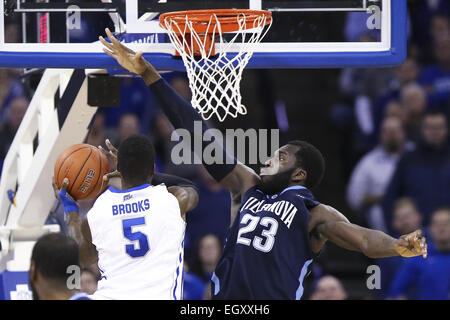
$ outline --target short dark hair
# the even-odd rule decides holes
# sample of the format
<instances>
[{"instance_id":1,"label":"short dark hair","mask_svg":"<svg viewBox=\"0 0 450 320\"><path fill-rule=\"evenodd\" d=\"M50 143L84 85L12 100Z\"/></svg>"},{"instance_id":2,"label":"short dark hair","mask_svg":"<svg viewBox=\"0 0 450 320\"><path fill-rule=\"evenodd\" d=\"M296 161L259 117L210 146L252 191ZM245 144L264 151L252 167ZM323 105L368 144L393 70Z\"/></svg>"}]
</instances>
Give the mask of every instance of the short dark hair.
<instances>
[{"instance_id":1,"label":"short dark hair","mask_svg":"<svg viewBox=\"0 0 450 320\"><path fill-rule=\"evenodd\" d=\"M33 249L31 259L34 263L36 271L40 273L45 279L60 283L65 285L68 275L67 271L68 267L73 265L78 266L80 265L79 252L79 246L75 240L62 233L50 233L39 238Z\"/></svg>"},{"instance_id":2,"label":"short dark hair","mask_svg":"<svg viewBox=\"0 0 450 320\"><path fill-rule=\"evenodd\" d=\"M324 175L325 169L325 161L323 156L317 148L311 144L305 141L295 140L286 143L288 144L297 146L301 148L295 153L296 159L296 166L303 169L307 172L307 177L305 182L305 186L309 189L313 189L319 185Z\"/></svg>"},{"instance_id":3,"label":"short dark hair","mask_svg":"<svg viewBox=\"0 0 450 320\"><path fill-rule=\"evenodd\" d=\"M143 182L153 173L155 160L155 153L154 148L149 138L143 135L132 135L124 140L120 145L118 151L118 161L117 168L124 180L130 182Z\"/></svg>"}]
</instances>

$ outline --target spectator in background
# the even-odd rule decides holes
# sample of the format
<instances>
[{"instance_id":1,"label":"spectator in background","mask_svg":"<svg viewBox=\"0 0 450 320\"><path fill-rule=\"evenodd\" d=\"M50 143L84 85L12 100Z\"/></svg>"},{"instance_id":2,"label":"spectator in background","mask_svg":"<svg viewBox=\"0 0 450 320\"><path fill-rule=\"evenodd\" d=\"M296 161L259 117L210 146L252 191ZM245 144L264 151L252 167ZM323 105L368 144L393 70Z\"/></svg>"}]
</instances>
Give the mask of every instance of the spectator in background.
<instances>
[{"instance_id":1,"label":"spectator in background","mask_svg":"<svg viewBox=\"0 0 450 320\"><path fill-rule=\"evenodd\" d=\"M89 295L92 295L97 289L97 285L99 278L97 274L95 272L88 268L83 268L81 272L81 280L80 278L81 285L81 292L83 292Z\"/></svg>"},{"instance_id":2,"label":"spectator in background","mask_svg":"<svg viewBox=\"0 0 450 320\"><path fill-rule=\"evenodd\" d=\"M207 234L200 239L198 243L197 261L191 269L198 276L206 283L210 283L209 282L221 255L222 245L218 237L212 234Z\"/></svg>"},{"instance_id":3,"label":"spectator in background","mask_svg":"<svg viewBox=\"0 0 450 320\"><path fill-rule=\"evenodd\" d=\"M121 118L127 114L133 114L137 117L139 125L140 133L147 134L150 130L150 124L153 120L153 118L157 109L157 104L155 98L148 89L145 83L142 79L134 77L129 77L125 78L121 78L120 95L120 107L110 107L104 108L105 118L105 125L109 130L118 127Z\"/></svg>"},{"instance_id":4,"label":"spectator in background","mask_svg":"<svg viewBox=\"0 0 450 320\"><path fill-rule=\"evenodd\" d=\"M4 123L7 118L7 112L13 100L19 97L25 97L26 95L24 88L22 84L18 79L17 75L18 71L15 69L0 69L0 124Z\"/></svg>"},{"instance_id":5,"label":"spectator in background","mask_svg":"<svg viewBox=\"0 0 450 320\"><path fill-rule=\"evenodd\" d=\"M396 201L394 206L393 219L393 228L400 234L407 234L412 232L416 230L422 229L422 216L413 200L409 198L401 198Z\"/></svg>"},{"instance_id":6,"label":"spectator in background","mask_svg":"<svg viewBox=\"0 0 450 320\"><path fill-rule=\"evenodd\" d=\"M430 43L430 39L434 40L433 35L433 21L436 16L443 16L448 17L450 14L450 2L447 0L415 0L411 1L408 1L408 7L412 22L412 42L421 49L421 61L428 62L432 59L431 55L429 54L428 47Z\"/></svg>"},{"instance_id":7,"label":"spectator in background","mask_svg":"<svg viewBox=\"0 0 450 320\"><path fill-rule=\"evenodd\" d=\"M332 276L328 275L322 277L318 282L316 287L313 293L310 298L310 300L347 300L347 294L341 282L336 278Z\"/></svg>"},{"instance_id":8,"label":"spectator in background","mask_svg":"<svg viewBox=\"0 0 450 320\"><path fill-rule=\"evenodd\" d=\"M395 117L391 117L385 119L382 125L379 145L373 150L362 158L353 171L347 190L347 201L352 209L363 214L370 228L385 231L387 230L385 223L381 205L381 201L399 159L405 147L405 134L403 129L401 120Z\"/></svg>"},{"instance_id":9,"label":"spectator in background","mask_svg":"<svg viewBox=\"0 0 450 320\"><path fill-rule=\"evenodd\" d=\"M384 118L395 117L399 119L404 123L406 122L406 119L402 104L399 101L393 100L386 105L386 108L384 114Z\"/></svg>"},{"instance_id":10,"label":"spectator in background","mask_svg":"<svg viewBox=\"0 0 450 320\"><path fill-rule=\"evenodd\" d=\"M400 66L395 68L394 77L389 81L389 85L388 89L374 99L373 113L374 129L374 134L377 136L379 133L381 123L385 116L387 112L387 108L389 103L393 101L400 101L401 92L402 88L409 84L416 82L419 76L420 69L416 60L412 57L408 57L404 63Z\"/></svg>"},{"instance_id":11,"label":"spectator in background","mask_svg":"<svg viewBox=\"0 0 450 320\"><path fill-rule=\"evenodd\" d=\"M427 259L420 259L414 258L406 260L393 281L389 294L391 298L402 299L409 298L409 299L432 300L450 300L450 208L440 208L435 211L432 216L430 229L431 233L432 246L428 248L428 255ZM417 287L416 296L408 296L407 293L409 288L414 285Z\"/></svg>"},{"instance_id":12,"label":"spectator in background","mask_svg":"<svg viewBox=\"0 0 450 320\"><path fill-rule=\"evenodd\" d=\"M419 83L424 86L427 92L430 105L435 108L442 110L450 98L450 38L440 39L434 44L434 56L437 63L425 67L419 79Z\"/></svg>"},{"instance_id":13,"label":"spectator in background","mask_svg":"<svg viewBox=\"0 0 450 320\"><path fill-rule=\"evenodd\" d=\"M117 130L117 133L114 139L110 141L116 146L119 146L121 142L125 140L128 137L132 135L139 134L140 130L138 117L135 114L131 113L125 113L127 114L123 114L120 118L119 123Z\"/></svg>"},{"instance_id":14,"label":"spectator in background","mask_svg":"<svg viewBox=\"0 0 450 320\"><path fill-rule=\"evenodd\" d=\"M0 160L5 158L11 144L29 105L29 101L24 97L17 97L12 100L8 108L7 113L6 122L0 125Z\"/></svg>"},{"instance_id":15,"label":"spectator in background","mask_svg":"<svg viewBox=\"0 0 450 320\"><path fill-rule=\"evenodd\" d=\"M386 191L383 201L383 210L388 227L392 225L392 212L393 206L396 200L402 197L408 197L414 200L423 216L424 225L427 226L429 222L431 213L439 206L450 206L450 149L448 145L448 126L446 117L443 113L428 112L423 119L421 130L422 134L422 138L421 142L414 151L408 152L400 159L394 174ZM396 234L392 228L389 230L391 234Z\"/></svg>"},{"instance_id":16,"label":"spectator in background","mask_svg":"<svg viewBox=\"0 0 450 320\"><path fill-rule=\"evenodd\" d=\"M401 198L394 203L393 216L393 229L399 234L407 234L417 230L422 229L422 217L415 204L410 198ZM390 287L399 269L406 259L402 257L398 256L397 257L383 258L374 260L380 268L381 272L381 289L376 291L377 298L384 299L388 297ZM428 248L430 248L430 244L428 242Z\"/></svg>"},{"instance_id":17,"label":"spectator in background","mask_svg":"<svg viewBox=\"0 0 450 320\"><path fill-rule=\"evenodd\" d=\"M404 115L403 117L407 135L408 139L412 141L416 144L420 141L421 137L421 125L423 117L426 111L426 103L427 105L426 92L422 87L415 83L412 83L405 86L401 89L400 96L400 101L402 105Z\"/></svg>"},{"instance_id":18,"label":"spectator in background","mask_svg":"<svg viewBox=\"0 0 450 320\"><path fill-rule=\"evenodd\" d=\"M430 30L432 41L435 43L440 41L441 40L450 39L450 19L448 15L442 14L437 14L432 17L432 18L430 26Z\"/></svg>"}]
</instances>

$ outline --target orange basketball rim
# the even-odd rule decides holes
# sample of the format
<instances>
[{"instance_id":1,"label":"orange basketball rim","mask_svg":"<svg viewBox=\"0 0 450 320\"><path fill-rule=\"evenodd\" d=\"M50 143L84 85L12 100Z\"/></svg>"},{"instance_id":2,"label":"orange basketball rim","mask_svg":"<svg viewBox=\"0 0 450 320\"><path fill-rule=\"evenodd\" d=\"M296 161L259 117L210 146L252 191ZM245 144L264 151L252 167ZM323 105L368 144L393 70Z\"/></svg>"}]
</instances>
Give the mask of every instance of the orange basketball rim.
<instances>
[{"instance_id":1,"label":"orange basketball rim","mask_svg":"<svg viewBox=\"0 0 450 320\"><path fill-rule=\"evenodd\" d=\"M184 39L185 43L185 47L190 46L194 55L201 55L199 48L199 42L210 56L215 56L215 51L214 46L216 37L225 33L229 33L261 27L272 23L272 15L270 11L243 9L212 9L210 10L190 10L165 13L160 16L160 26L165 29L168 29L168 25L176 25L173 29L177 36ZM185 36L188 34L194 34L202 36L201 38Z\"/></svg>"}]
</instances>

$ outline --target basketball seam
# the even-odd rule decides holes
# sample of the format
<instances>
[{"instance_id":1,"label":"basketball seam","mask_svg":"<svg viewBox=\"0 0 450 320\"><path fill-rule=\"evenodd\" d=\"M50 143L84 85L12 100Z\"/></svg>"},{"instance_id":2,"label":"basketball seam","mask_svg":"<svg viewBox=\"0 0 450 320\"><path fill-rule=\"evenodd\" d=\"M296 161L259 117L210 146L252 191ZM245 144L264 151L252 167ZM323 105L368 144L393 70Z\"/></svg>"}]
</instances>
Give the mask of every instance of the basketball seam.
<instances>
[{"instance_id":1,"label":"basketball seam","mask_svg":"<svg viewBox=\"0 0 450 320\"><path fill-rule=\"evenodd\" d=\"M68 155L67 155L63 161L60 165L58 169L57 177L56 178L56 182L59 181L59 175L64 163L65 163L66 160L74 153L80 150L86 148L90 148L87 146L82 146L84 147L80 147L80 148L73 151Z\"/></svg>"},{"instance_id":2,"label":"basketball seam","mask_svg":"<svg viewBox=\"0 0 450 320\"><path fill-rule=\"evenodd\" d=\"M92 147L89 147L90 151L90 153L81 166L79 171L77 175L72 183L72 185L69 191L68 190L69 195L75 185L76 182L80 174L84 167L84 166L89 159L92 154Z\"/></svg>"},{"instance_id":3,"label":"basketball seam","mask_svg":"<svg viewBox=\"0 0 450 320\"><path fill-rule=\"evenodd\" d=\"M99 156L100 163L99 174L97 180L95 184L92 188L92 189L86 196L86 198L89 197L94 190L97 185L100 178L100 174L102 173L102 160L100 152L96 147L96 150Z\"/></svg>"}]
</instances>

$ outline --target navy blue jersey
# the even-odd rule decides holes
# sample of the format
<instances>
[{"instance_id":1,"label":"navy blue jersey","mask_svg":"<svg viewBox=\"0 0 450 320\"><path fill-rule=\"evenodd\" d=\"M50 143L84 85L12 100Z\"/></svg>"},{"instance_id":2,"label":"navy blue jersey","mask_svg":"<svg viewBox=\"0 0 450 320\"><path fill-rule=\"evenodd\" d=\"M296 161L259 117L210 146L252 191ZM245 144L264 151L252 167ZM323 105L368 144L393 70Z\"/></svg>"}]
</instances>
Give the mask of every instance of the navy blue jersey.
<instances>
[{"instance_id":1,"label":"navy blue jersey","mask_svg":"<svg viewBox=\"0 0 450 320\"><path fill-rule=\"evenodd\" d=\"M212 291L214 299L244 299L271 300L280 299L289 300L300 299L303 294L303 281L315 256L312 251L308 230L309 214L309 209L319 204L307 188L300 186L292 186L275 195L271 196L267 195L256 187L250 188L245 194L233 225L228 232L223 254L218 263L215 272L212 277Z\"/></svg>"}]
</instances>

